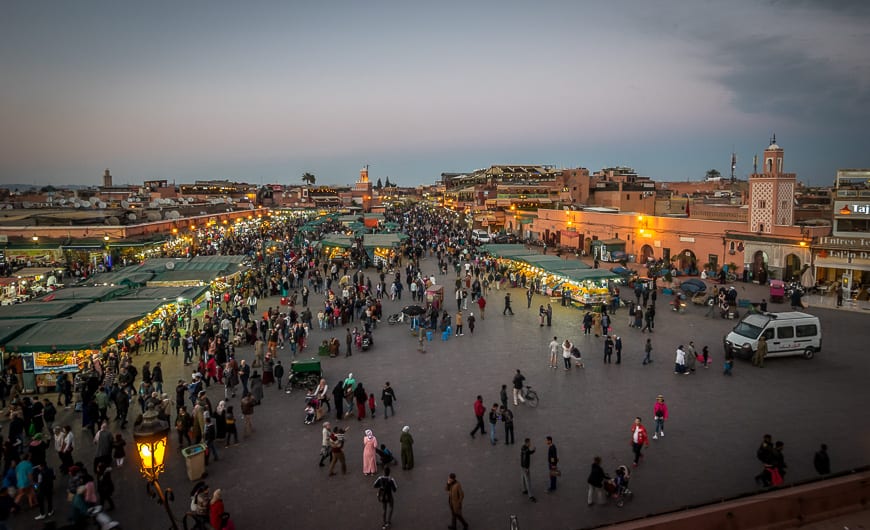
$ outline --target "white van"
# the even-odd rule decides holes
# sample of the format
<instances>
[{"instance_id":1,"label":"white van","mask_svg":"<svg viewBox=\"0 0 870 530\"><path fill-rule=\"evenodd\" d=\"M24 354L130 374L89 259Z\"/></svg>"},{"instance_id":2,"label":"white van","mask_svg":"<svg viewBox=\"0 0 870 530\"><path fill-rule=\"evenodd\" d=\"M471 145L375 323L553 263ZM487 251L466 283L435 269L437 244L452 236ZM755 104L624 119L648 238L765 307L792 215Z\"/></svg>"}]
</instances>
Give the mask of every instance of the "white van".
<instances>
[{"instance_id":1,"label":"white van","mask_svg":"<svg viewBox=\"0 0 870 530\"><path fill-rule=\"evenodd\" d=\"M810 359L817 353L821 351L822 333L818 317L802 312L784 312L780 313L751 313L745 316L724 339L724 347L726 351L730 350L736 357L751 358L756 350L759 338L765 336L768 347L767 357L775 357L797 355Z\"/></svg>"},{"instance_id":2,"label":"white van","mask_svg":"<svg viewBox=\"0 0 870 530\"><path fill-rule=\"evenodd\" d=\"M486 230L480 229L476 229L472 231L472 239L480 243L485 244L490 243L491 239L490 234Z\"/></svg>"}]
</instances>

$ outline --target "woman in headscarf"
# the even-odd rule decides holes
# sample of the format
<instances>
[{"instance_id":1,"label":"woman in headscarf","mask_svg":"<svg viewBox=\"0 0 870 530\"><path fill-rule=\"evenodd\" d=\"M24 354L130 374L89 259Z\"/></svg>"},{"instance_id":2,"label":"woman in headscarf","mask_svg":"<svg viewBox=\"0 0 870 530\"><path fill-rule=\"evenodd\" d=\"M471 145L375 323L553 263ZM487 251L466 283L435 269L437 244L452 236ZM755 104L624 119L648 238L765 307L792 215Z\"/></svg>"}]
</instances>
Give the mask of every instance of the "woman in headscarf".
<instances>
[{"instance_id":1,"label":"woman in headscarf","mask_svg":"<svg viewBox=\"0 0 870 530\"><path fill-rule=\"evenodd\" d=\"M226 403L224 400L220 400L216 408L215 416L216 436L217 439L224 439L226 435Z\"/></svg>"},{"instance_id":2,"label":"woman in headscarf","mask_svg":"<svg viewBox=\"0 0 870 530\"><path fill-rule=\"evenodd\" d=\"M404 426L402 430L402 434L400 438L401 454L402 470L411 470L414 466L413 444L414 442L412 435L410 433L410 426Z\"/></svg>"},{"instance_id":3,"label":"woman in headscarf","mask_svg":"<svg viewBox=\"0 0 870 530\"><path fill-rule=\"evenodd\" d=\"M377 473L376 449L378 448L378 442L371 430L366 430L363 442L364 446L363 459L363 471L366 476L373 475Z\"/></svg>"},{"instance_id":4,"label":"woman in headscarf","mask_svg":"<svg viewBox=\"0 0 870 530\"><path fill-rule=\"evenodd\" d=\"M357 409L358 421L360 421L366 417L366 406L368 399L368 395L361 382L357 382L356 386L354 390L354 396L356 403Z\"/></svg>"}]
</instances>

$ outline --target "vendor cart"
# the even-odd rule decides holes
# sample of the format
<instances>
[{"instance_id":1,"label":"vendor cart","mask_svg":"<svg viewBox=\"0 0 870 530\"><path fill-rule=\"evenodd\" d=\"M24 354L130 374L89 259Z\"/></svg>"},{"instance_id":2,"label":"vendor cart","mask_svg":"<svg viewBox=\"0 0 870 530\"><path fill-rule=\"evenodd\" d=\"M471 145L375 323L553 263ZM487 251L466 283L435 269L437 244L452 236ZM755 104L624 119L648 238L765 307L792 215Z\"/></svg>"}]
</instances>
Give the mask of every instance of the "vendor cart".
<instances>
[{"instance_id":1,"label":"vendor cart","mask_svg":"<svg viewBox=\"0 0 870 530\"><path fill-rule=\"evenodd\" d=\"M444 294L444 290L442 285L433 284L429 286L426 290L426 300L428 304L430 304L437 309L439 309L443 306Z\"/></svg>"},{"instance_id":2,"label":"vendor cart","mask_svg":"<svg viewBox=\"0 0 870 530\"><path fill-rule=\"evenodd\" d=\"M308 388L312 389L317 386L323 374L320 360L312 357L308 359L292 361L290 365L288 380L288 394L294 387L301 388Z\"/></svg>"}]
</instances>

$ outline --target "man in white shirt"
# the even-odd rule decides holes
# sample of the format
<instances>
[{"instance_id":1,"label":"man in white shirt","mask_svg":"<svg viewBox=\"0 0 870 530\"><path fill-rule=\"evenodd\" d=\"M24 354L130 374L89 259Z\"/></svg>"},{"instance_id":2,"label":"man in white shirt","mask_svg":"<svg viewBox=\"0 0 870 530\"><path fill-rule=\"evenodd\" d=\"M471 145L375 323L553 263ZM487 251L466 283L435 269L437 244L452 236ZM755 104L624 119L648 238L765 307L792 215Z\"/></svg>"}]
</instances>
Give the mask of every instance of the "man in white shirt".
<instances>
[{"instance_id":1,"label":"man in white shirt","mask_svg":"<svg viewBox=\"0 0 870 530\"><path fill-rule=\"evenodd\" d=\"M560 343L558 341L557 337L554 336L552 341L548 344L549 352L549 367L557 370L557 357L561 347Z\"/></svg>"},{"instance_id":2,"label":"man in white shirt","mask_svg":"<svg viewBox=\"0 0 870 530\"><path fill-rule=\"evenodd\" d=\"M688 375L688 372L686 370L686 353L683 348L683 345L681 345L676 349L675 366L675 374L683 374Z\"/></svg>"}]
</instances>

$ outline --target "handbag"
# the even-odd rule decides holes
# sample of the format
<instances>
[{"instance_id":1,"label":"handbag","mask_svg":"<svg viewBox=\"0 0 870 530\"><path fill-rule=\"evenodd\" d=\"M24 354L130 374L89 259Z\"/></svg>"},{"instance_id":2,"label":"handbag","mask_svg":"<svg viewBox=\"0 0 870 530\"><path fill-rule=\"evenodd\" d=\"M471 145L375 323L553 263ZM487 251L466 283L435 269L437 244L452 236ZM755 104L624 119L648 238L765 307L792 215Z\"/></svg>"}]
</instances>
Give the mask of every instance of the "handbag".
<instances>
[{"instance_id":1,"label":"handbag","mask_svg":"<svg viewBox=\"0 0 870 530\"><path fill-rule=\"evenodd\" d=\"M560 470L556 467L551 467L549 472L551 477L561 477L562 474Z\"/></svg>"}]
</instances>

